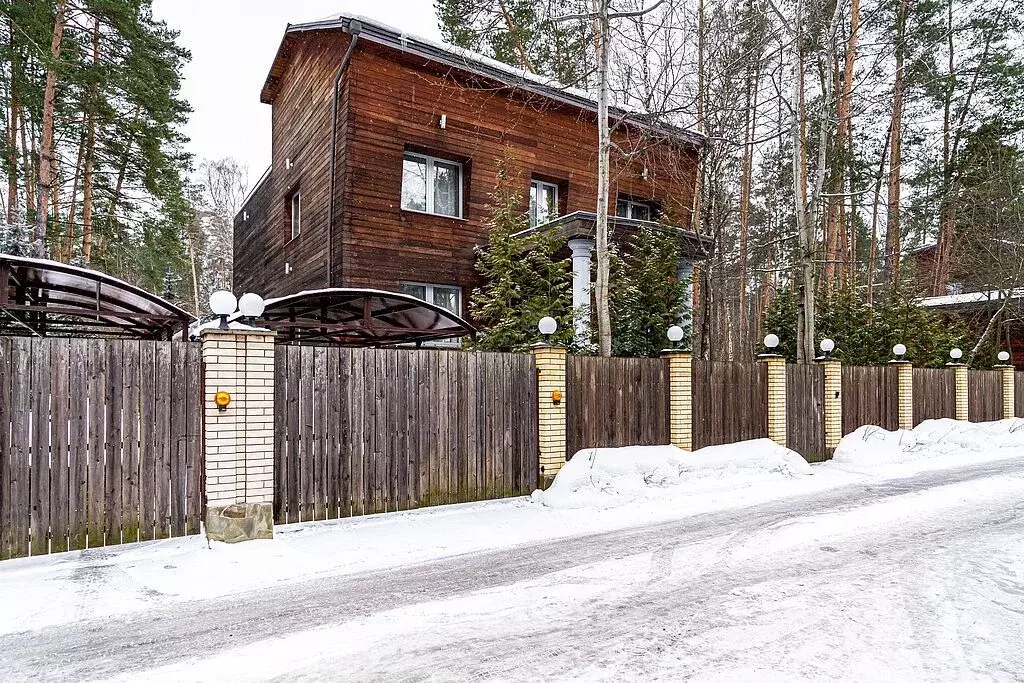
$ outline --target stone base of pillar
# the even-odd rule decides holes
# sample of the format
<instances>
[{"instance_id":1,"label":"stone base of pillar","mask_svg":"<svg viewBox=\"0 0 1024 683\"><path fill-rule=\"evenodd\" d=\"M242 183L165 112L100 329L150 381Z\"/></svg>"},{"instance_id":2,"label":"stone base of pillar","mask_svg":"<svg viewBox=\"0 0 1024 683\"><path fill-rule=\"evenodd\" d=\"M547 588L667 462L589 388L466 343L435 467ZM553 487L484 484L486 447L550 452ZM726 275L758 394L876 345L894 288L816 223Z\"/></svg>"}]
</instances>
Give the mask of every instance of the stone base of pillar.
<instances>
[{"instance_id":1,"label":"stone base of pillar","mask_svg":"<svg viewBox=\"0 0 1024 683\"><path fill-rule=\"evenodd\" d=\"M225 506L208 507L206 515L206 533L208 540L234 543L250 540L268 540L273 538L273 503L237 503Z\"/></svg>"}]
</instances>

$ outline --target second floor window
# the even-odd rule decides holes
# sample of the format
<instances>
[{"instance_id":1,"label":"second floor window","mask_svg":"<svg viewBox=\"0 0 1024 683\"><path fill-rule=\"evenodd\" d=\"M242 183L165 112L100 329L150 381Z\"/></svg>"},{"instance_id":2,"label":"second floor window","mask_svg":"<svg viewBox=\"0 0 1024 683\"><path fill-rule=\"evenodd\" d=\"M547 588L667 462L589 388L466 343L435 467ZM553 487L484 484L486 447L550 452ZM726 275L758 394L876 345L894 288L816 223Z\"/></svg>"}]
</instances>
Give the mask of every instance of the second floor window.
<instances>
[{"instance_id":1,"label":"second floor window","mask_svg":"<svg viewBox=\"0 0 1024 683\"><path fill-rule=\"evenodd\" d=\"M291 232L291 239L295 239L299 236L301 229L301 194L300 190L295 190L290 197L288 204L289 220Z\"/></svg>"},{"instance_id":2,"label":"second floor window","mask_svg":"<svg viewBox=\"0 0 1024 683\"><path fill-rule=\"evenodd\" d=\"M405 153L403 160L403 171L401 205L403 209L461 218L462 200L462 164L419 154Z\"/></svg>"},{"instance_id":3,"label":"second floor window","mask_svg":"<svg viewBox=\"0 0 1024 683\"><path fill-rule=\"evenodd\" d=\"M558 185L538 180L533 180L531 184L530 205L530 221L531 227L544 223L556 217L558 210Z\"/></svg>"},{"instance_id":4,"label":"second floor window","mask_svg":"<svg viewBox=\"0 0 1024 683\"><path fill-rule=\"evenodd\" d=\"M619 195L616 204L616 216L630 219L646 221L652 221L657 220L657 207L650 202L638 201L628 197Z\"/></svg>"}]
</instances>

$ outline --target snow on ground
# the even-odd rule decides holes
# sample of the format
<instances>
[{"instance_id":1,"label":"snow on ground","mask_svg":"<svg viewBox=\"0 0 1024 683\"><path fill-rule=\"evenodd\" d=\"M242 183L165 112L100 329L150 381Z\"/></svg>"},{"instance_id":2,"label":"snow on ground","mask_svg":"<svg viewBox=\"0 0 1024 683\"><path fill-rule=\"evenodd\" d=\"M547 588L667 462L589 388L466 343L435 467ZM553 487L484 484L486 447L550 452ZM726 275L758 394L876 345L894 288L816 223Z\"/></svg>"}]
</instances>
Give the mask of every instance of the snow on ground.
<instances>
[{"instance_id":1,"label":"snow on ground","mask_svg":"<svg viewBox=\"0 0 1024 683\"><path fill-rule=\"evenodd\" d=\"M250 591L260 587L411 564L444 557L627 528L817 492L859 482L903 476L930 468L944 468L1024 454L1024 419L977 425L948 421L930 421L909 432L888 432L864 427L842 440L835 462L810 467L795 454L764 439L686 453L670 447L583 450L566 465L548 491L528 497L276 527L274 540L208 547L203 537L191 537L0 562L0 634L31 630L88 618L130 613L162 605Z\"/></svg>"}]
</instances>

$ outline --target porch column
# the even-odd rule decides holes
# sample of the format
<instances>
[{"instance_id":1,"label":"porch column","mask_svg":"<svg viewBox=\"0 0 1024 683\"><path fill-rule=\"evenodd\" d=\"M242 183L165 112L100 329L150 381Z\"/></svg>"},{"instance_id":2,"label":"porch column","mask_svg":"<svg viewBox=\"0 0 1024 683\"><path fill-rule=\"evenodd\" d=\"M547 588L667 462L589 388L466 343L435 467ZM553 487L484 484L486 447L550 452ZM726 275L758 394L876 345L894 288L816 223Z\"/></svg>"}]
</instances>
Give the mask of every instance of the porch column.
<instances>
[{"instance_id":1,"label":"porch column","mask_svg":"<svg viewBox=\"0 0 1024 683\"><path fill-rule=\"evenodd\" d=\"M274 455L274 332L258 328L238 329L207 328L201 332L202 355L204 370L204 418L206 531L207 539L228 542L273 538Z\"/></svg>"},{"instance_id":2,"label":"porch column","mask_svg":"<svg viewBox=\"0 0 1024 683\"><path fill-rule=\"evenodd\" d=\"M595 241L591 239L577 238L568 241L568 245L572 251L573 289L572 303L575 335L578 344L587 344L590 339L591 281L591 256L595 246Z\"/></svg>"}]
</instances>

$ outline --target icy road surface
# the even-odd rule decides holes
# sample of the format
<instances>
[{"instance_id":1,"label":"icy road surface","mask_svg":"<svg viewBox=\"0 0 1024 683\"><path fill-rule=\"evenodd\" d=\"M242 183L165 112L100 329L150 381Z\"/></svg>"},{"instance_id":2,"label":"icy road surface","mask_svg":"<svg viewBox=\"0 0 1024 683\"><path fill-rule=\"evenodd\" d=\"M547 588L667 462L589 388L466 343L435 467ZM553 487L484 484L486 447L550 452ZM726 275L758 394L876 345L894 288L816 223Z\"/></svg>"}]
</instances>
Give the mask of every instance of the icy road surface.
<instances>
[{"instance_id":1,"label":"icy road surface","mask_svg":"<svg viewBox=\"0 0 1024 683\"><path fill-rule=\"evenodd\" d=\"M654 525L459 556L387 570L321 578L228 597L163 606L140 612L0 636L0 671L4 680L265 680L567 680L680 679L705 680L1022 680L1024 667L1024 457L879 483L857 485Z\"/></svg>"}]
</instances>

